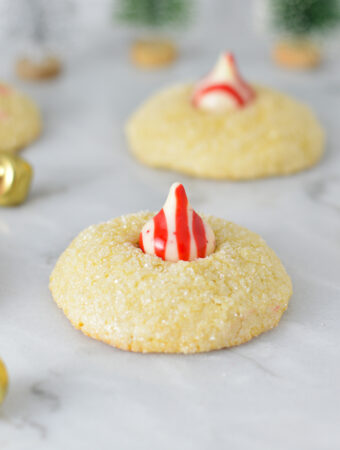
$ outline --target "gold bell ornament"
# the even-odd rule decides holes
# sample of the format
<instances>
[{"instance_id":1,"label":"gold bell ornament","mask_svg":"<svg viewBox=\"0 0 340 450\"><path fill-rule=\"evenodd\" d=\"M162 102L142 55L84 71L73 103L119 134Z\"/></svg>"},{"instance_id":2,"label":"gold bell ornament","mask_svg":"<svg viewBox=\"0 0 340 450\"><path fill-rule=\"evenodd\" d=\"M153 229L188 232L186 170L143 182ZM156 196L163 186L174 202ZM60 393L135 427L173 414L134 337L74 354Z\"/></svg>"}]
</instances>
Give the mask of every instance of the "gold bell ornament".
<instances>
[{"instance_id":1,"label":"gold bell ornament","mask_svg":"<svg viewBox=\"0 0 340 450\"><path fill-rule=\"evenodd\" d=\"M18 205L25 201L29 191L33 174L33 170L29 163L17 156L4 152L0 152L0 206L13 206Z\"/></svg>"},{"instance_id":2,"label":"gold bell ornament","mask_svg":"<svg viewBox=\"0 0 340 450\"><path fill-rule=\"evenodd\" d=\"M4 364L0 358L0 404L2 403L5 397L8 387L8 376L6 368Z\"/></svg>"}]
</instances>

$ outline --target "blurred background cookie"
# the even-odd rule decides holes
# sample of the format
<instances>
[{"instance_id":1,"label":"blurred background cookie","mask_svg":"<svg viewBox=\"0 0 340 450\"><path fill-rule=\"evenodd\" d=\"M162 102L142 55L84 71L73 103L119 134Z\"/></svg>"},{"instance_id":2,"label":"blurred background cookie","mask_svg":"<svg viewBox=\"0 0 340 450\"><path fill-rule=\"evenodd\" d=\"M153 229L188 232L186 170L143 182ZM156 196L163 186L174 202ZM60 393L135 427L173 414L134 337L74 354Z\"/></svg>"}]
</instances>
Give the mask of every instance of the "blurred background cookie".
<instances>
[{"instance_id":1,"label":"blurred background cookie","mask_svg":"<svg viewBox=\"0 0 340 450\"><path fill-rule=\"evenodd\" d=\"M219 179L249 179L290 174L311 167L319 161L324 151L324 131L311 109L294 98L269 88L246 83L237 70L231 54L224 54L211 73L195 84L179 84L162 90L151 97L135 111L127 123L126 134L132 153L142 162L153 167L173 170L200 177Z\"/></svg>"},{"instance_id":2,"label":"blurred background cookie","mask_svg":"<svg viewBox=\"0 0 340 450\"><path fill-rule=\"evenodd\" d=\"M27 96L19 92L7 84L0 83L0 151L15 152L23 148L35 140L41 132L42 125L40 113L35 103Z\"/></svg>"},{"instance_id":3,"label":"blurred background cookie","mask_svg":"<svg viewBox=\"0 0 340 450\"><path fill-rule=\"evenodd\" d=\"M171 41L163 40L155 40L138 40L134 42L132 46L130 51L130 55L131 59L135 65L146 68L150 68L163 66L167 65L171 63L176 59L177 55L177 49Z\"/></svg>"},{"instance_id":4,"label":"blurred background cookie","mask_svg":"<svg viewBox=\"0 0 340 450\"><path fill-rule=\"evenodd\" d=\"M22 79L33 80L41 80L53 78L59 75L62 69L62 65L60 60L56 57L52 56L45 56L42 60L38 61L34 61L33 59L26 58L22 58L17 61L16 66L16 72L18 76Z\"/></svg>"},{"instance_id":5,"label":"blurred background cookie","mask_svg":"<svg viewBox=\"0 0 340 450\"><path fill-rule=\"evenodd\" d=\"M277 43L273 50L273 57L277 64L289 68L296 68L307 69L311 68L316 67L320 64L322 56L317 46L309 42L282 42Z\"/></svg>"}]
</instances>

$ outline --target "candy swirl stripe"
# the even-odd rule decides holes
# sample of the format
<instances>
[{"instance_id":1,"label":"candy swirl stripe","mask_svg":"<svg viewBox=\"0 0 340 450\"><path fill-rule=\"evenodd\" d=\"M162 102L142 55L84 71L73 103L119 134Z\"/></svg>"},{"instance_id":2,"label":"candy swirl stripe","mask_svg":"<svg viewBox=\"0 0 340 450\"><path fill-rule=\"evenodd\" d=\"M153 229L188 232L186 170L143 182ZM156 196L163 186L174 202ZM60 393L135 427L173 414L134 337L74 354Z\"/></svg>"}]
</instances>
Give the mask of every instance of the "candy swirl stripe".
<instances>
[{"instance_id":1,"label":"candy swirl stripe","mask_svg":"<svg viewBox=\"0 0 340 450\"><path fill-rule=\"evenodd\" d=\"M194 105L197 106L204 95L214 92L223 92L224 94L231 95L235 100L237 104L241 107L245 105L245 101L242 97L237 91L236 89L229 85L224 83L219 83L215 84L209 85L203 88L199 91L197 93L193 100L194 101Z\"/></svg>"},{"instance_id":2,"label":"candy swirl stripe","mask_svg":"<svg viewBox=\"0 0 340 450\"><path fill-rule=\"evenodd\" d=\"M178 255L180 260L189 260L190 252L190 234L188 220L188 201L183 185L179 185L175 190L176 202L176 231L175 231L177 243Z\"/></svg>"},{"instance_id":3,"label":"candy swirl stripe","mask_svg":"<svg viewBox=\"0 0 340 450\"><path fill-rule=\"evenodd\" d=\"M154 242L155 254L165 260L165 255L168 238L168 227L165 214L162 208L159 213L153 218L154 224Z\"/></svg>"}]
</instances>

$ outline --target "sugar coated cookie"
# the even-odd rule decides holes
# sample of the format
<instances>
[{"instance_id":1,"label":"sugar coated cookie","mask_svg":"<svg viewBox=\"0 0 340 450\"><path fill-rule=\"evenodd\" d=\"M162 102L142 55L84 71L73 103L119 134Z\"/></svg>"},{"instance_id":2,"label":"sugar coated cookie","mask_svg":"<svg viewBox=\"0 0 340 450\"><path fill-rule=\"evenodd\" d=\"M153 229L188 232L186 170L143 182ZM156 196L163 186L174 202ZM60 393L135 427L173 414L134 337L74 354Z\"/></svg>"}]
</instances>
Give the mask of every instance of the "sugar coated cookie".
<instances>
[{"instance_id":1,"label":"sugar coated cookie","mask_svg":"<svg viewBox=\"0 0 340 450\"><path fill-rule=\"evenodd\" d=\"M121 217L86 229L74 240L58 260L50 279L50 288L54 299L75 327L82 330L85 334L119 348L139 352L170 352L191 353L207 351L241 344L276 326L287 307L292 291L291 281L279 259L260 236L240 226L219 218L203 216L199 232L194 223L196 219L190 206L181 207L176 199L172 214L165 204L163 220L151 213L142 212ZM153 220L152 241L147 251L139 245L142 233L146 233ZM189 261L191 245L195 246L194 251L202 250L202 231L207 245L201 256ZM172 195L180 185L172 188ZM157 255L166 246L163 254ZM168 253L167 246L173 247Z\"/></svg>"},{"instance_id":2,"label":"sugar coated cookie","mask_svg":"<svg viewBox=\"0 0 340 450\"><path fill-rule=\"evenodd\" d=\"M15 152L28 145L38 137L41 131L41 118L37 107L32 100L25 95L17 91L5 84L0 83L0 151Z\"/></svg>"},{"instance_id":3,"label":"sugar coated cookie","mask_svg":"<svg viewBox=\"0 0 340 450\"><path fill-rule=\"evenodd\" d=\"M192 84L179 85L168 88L156 94L139 108L132 116L126 125L126 133L131 151L140 161L150 166L174 170L195 176L219 179L245 179L290 174L311 167L319 161L324 151L324 131L311 110L305 105L286 95L265 87L248 85L234 71L224 63L218 65L212 75L196 85Z\"/></svg>"}]
</instances>

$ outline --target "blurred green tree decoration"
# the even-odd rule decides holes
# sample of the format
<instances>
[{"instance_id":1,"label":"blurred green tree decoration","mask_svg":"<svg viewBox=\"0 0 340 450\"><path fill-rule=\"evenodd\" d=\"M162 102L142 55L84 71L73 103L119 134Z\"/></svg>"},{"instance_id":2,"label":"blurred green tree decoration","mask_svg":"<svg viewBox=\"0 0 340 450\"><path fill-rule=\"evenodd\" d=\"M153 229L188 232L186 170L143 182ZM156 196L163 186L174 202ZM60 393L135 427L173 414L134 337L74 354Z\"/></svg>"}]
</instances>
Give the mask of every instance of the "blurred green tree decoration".
<instances>
[{"instance_id":1,"label":"blurred green tree decoration","mask_svg":"<svg viewBox=\"0 0 340 450\"><path fill-rule=\"evenodd\" d=\"M132 45L130 55L133 62L137 65L143 67L151 68L163 66L169 64L175 60L177 56L177 48L173 41L161 37L162 32L176 27L182 27L188 23L192 14L192 0L116 0L115 12L115 16L118 21L139 29L141 35L145 34L147 36L138 38Z\"/></svg>"},{"instance_id":2,"label":"blurred green tree decoration","mask_svg":"<svg viewBox=\"0 0 340 450\"><path fill-rule=\"evenodd\" d=\"M118 0L117 4L116 15L118 19L124 22L136 25L155 27L161 27L169 25L184 25L188 20L190 16L189 0Z\"/></svg>"},{"instance_id":3,"label":"blurred green tree decoration","mask_svg":"<svg viewBox=\"0 0 340 450\"><path fill-rule=\"evenodd\" d=\"M289 33L293 35L304 35L319 32L326 32L332 29L339 23L340 15L339 0L272 0L273 16L275 24L278 30Z\"/></svg>"},{"instance_id":4,"label":"blurred green tree decoration","mask_svg":"<svg viewBox=\"0 0 340 450\"><path fill-rule=\"evenodd\" d=\"M320 37L331 31L340 24L340 0L269 0L268 4L269 8L269 14L273 28L285 39L278 42L273 53L274 58L278 64L295 68L308 68L317 66L321 61L321 52L319 46L312 42L316 37Z\"/></svg>"}]
</instances>

